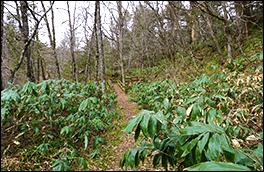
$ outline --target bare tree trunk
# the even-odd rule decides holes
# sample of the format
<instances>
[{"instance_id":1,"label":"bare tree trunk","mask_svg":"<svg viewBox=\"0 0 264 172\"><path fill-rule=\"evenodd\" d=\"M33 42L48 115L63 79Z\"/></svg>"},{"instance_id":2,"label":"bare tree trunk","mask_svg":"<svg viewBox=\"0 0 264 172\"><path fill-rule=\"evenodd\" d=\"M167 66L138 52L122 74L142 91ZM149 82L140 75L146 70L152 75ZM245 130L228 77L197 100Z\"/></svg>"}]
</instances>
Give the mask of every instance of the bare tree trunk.
<instances>
[{"instance_id":1,"label":"bare tree trunk","mask_svg":"<svg viewBox=\"0 0 264 172\"><path fill-rule=\"evenodd\" d=\"M225 21L224 22L225 28L225 32L227 40L228 52L228 58L231 58L233 55L232 40L231 33L228 22L227 12L225 3L227 2L223 1L222 2L222 6L223 8Z\"/></svg>"},{"instance_id":2,"label":"bare tree trunk","mask_svg":"<svg viewBox=\"0 0 264 172\"><path fill-rule=\"evenodd\" d=\"M48 76L48 79L51 79L50 74L47 69L46 64L44 59L41 55L40 51L37 46L38 45L35 46L41 59L43 63L43 65L42 64L41 62L42 70L43 78L45 81L45 76L43 66L44 64L45 69ZM37 44L36 41L35 44Z\"/></svg>"},{"instance_id":3,"label":"bare tree trunk","mask_svg":"<svg viewBox=\"0 0 264 172\"><path fill-rule=\"evenodd\" d=\"M93 42L95 31L96 27L95 29L95 24L92 32L92 35L90 39L90 46L89 44L89 40L88 40L86 32L87 32L85 28L85 32L84 30L85 33L86 45L88 53L87 61L86 63L85 74L85 78L84 82L85 86L87 82L87 77L90 82L91 78L90 76L91 76L89 68L91 55L92 42ZM85 27L87 24L87 12L86 10L85 21ZM88 77L89 74L89 79Z\"/></svg>"},{"instance_id":4,"label":"bare tree trunk","mask_svg":"<svg viewBox=\"0 0 264 172\"><path fill-rule=\"evenodd\" d=\"M98 79L98 72L99 58L99 54L98 41L98 37L97 33L95 33L96 47L96 54L95 69L95 80L97 88L97 91L100 98L99 82ZM95 32L97 32L97 12L98 6L96 1L95 6L95 12L94 17L95 21L94 19L94 24Z\"/></svg>"},{"instance_id":5,"label":"bare tree trunk","mask_svg":"<svg viewBox=\"0 0 264 172\"><path fill-rule=\"evenodd\" d=\"M220 47L219 43L216 37L215 38L215 34L212 28L211 22L209 18L208 14L205 14L205 19L206 17L207 24L209 28L211 37L212 37L215 44L220 57L220 64L222 65L224 62L224 60L221 48Z\"/></svg>"},{"instance_id":6,"label":"bare tree trunk","mask_svg":"<svg viewBox=\"0 0 264 172\"><path fill-rule=\"evenodd\" d=\"M104 56L103 45L102 34L101 25L100 8L100 2L98 1L96 1L96 5L98 6L97 9L97 25L96 29L97 28L98 44L99 52L99 56L101 64L100 68L101 72L100 71L101 75L102 92L104 95L105 93L105 71Z\"/></svg>"},{"instance_id":7,"label":"bare tree trunk","mask_svg":"<svg viewBox=\"0 0 264 172\"><path fill-rule=\"evenodd\" d=\"M119 17L118 23L119 33L119 38L118 36L119 42L119 55L120 59L121 75L121 79L123 84L125 84L125 76L124 67L123 50L123 20L122 7L122 3L121 1L117 1L117 5Z\"/></svg>"},{"instance_id":8,"label":"bare tree trunk","mask_svg":"<svg viewBox=\"0 0 264 172\"><path fill-rule=\"evenodd\" d=\"M2 52L3 48L3 16L4 12L3 14L4 5L4 1L1 1L1 59L0 57L1 65L1 76L0 80L1 78L0 83L0 90L1 88L0 92L1 91L4 89L2 79L2 54L3 50Z\"/></svg>"},{"instance_id":9,"label":"bare tree trunk","mask_svg":"<svg viewBox=\"0 0 264 172\"><path fill-rule=\"evenodd\" d=\"M70 35L70 48L72 62L71 60L71 66L72 78L75 82L77 78L76 75L76 67L75 63L74 50L74 38L73 40L74 32L73 27L71 23L71 19L69 7L69 2L67 1L68 12L69 18Z\"/></svg>"},{"instance_id":10,"label":"bare tree trunk","mask_svg":"<svg viewBox=\"0 0 264 172\"><path fill-rule=\"evenodd\" d=\"M31 36L24 39L24 45L22 51L20 55L19 61L16 66L15 66L13 70L11 70L11 83L15 82L14 81L16 71L19 69L23 61L25 55L26 55L28 48L29 47L32 40L35 36L37 32L39 24L43 18L46 13L50 10L54 3L54 1L48 10L41 16L39 20L36 17L34 12L29 7L26 1L21 1L22 5L23 3L25 7L23 7L23 8L21 7L21 13L25 14L26 18L27 19L27 9L26 10L25 12L24 11L22 12L22 9L28 8L31 13L33 17L37 22L34 27L34 30ZM18 21L20 30L22 34L24 34L23 30L24 30L22 25L21 23L20 16L18 8L18 5L15 0L15 2L17 7L16 12L17 10L17 17L14 18ZM22 18L23 26L24 24L23 16ZM33 78L34 76L32 72ZM12 16L14 16L13 13ZM26 20L25 22L27 22L27 20ZM27 31L28 33L28 30ZM30 65L30 62L29 63Z\"/></svg>"},{"instance_id":11,"label":"bare tree trunk","mask_svg":"<svg viewBox=\"0 0 264 172\"><path fill-rule=\"evenodd\" d=\"M29 32L28 20L27 11L27 6L25 1L20 1L21 7L22 24L22 31L21 29L24 39L24 44L26 44L28 40ZM35 82L31 60L31 51L30 46L27 46L25 56L26 54L26 72L28 80L28 81L33 82Z\"/></svg>"},{"instance_id":12,"label":"bare tree trunk","mask_svg":"<svg viewBox=\"0 0 264 172\"><path fill-rule=\"evenodd\" d=\"M57 71L58 79L61 79L60 69L59 68L59 64L56 51L56 46L55 33L54 18L54 12L52 7L51 9L51 13L52 13L51 17L52 21L52 35L51 33L48 21L46 14L44 18L44 19L46 23L47 28L50 41L50 45L51 45L53 51L53 55L55 60L56 69ZM42 1L41 2L44 12L46 11L45 8L45 7ZM51 0L50 3L51 5Z\"/></svg>"}]
</instances>

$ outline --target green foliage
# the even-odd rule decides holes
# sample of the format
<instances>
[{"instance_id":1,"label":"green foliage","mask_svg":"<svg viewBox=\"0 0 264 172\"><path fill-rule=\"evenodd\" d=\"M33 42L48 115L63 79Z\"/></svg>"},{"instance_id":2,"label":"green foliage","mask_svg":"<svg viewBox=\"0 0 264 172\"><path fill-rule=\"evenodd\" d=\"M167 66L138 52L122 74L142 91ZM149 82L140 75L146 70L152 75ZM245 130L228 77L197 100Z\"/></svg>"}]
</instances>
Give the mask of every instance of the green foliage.
<instances>
[{"instance_id":1,"label":"green foliage","mask_svg":"<svg viewBox=\"0 0 264 172\"><path fill-rule=\"evenodd\" d=\"M152 157L154 167L160 164L167 170L169 165L176 170L212 170L212 168L219 170L259 170L263 169L263 151L263 145L260 139L255 139L259 145L247 143L247 139L251 138L250 134L263 138L262 132L258 134L253 130L262 131L263 104L263 74L257 70L250 75L240 74L236 72L229 73L223 72L219 74L214 74L210 77L206 75L199 77L190 84L174 83L170 80L133 84L129 90L130 100L137 102L142 111L126 124L123 132L130 134L135 130L135 142L141 145L140 148L130 149L125 152L120 161L120 167L137 168L140 162L144 163L144 159L147 154ZM258 129L252 129L253 125L252 120L258 125ZM251 147L250 149L242 147Z\"/></svg>"},{"instance_id":2,"label":"green foliage","mask_svg":"<svg viewBox=\"0 0 264 172\"><path fill-rule=\"evenodd\" d=\"M112 121L120 116L112 108L116 103L116 94L111 92L110 88L107 86L108 93L99 98L95 83L90 83L86 85L62 79L60 80L47 80L37 84L28 81L23 87L15 87L9 84L10 89L6 89L1 92L1 127L6 128L14 126L17 131L22 131L27 139L27 145L32 145L36 147L36 150L28 151L27 154L31 154L29 160L33 161L45 160L54 161L52 170L71 170L72 162L81 165L87 170L86 158L78 153L84 150L90 148L89 141L106 129L113 127ZM99 142L106 143L103 139L96 137L92 148L96 153ZM22 137L18 137L16 141L21 142ZM27 157L25 153L21 155ZM30 148L25 147L26 150ZM32 136L29 135L33 132ZM111 108L111 114L109 111Z\"/></svg>"}]
</instances>

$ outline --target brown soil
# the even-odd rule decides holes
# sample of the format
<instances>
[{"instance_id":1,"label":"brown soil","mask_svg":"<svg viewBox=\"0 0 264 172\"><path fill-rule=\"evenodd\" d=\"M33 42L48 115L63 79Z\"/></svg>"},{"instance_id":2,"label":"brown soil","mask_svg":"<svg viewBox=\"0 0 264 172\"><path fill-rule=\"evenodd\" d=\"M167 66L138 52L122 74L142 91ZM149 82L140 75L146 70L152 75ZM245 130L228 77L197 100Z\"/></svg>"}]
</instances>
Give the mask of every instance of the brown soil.
<instances>
[{"instance_id":1,"label":"brown soil","mask_svg":"<svg viewBox=\"0 0 264 172\"><path fill-rule=\"evenodd\" d=\"M115 157L116 157L113 162L113 165L109 167L108 171L121 171L126 170L124 166L123 169L119 168L119 163L120 159L127 149L134 148L136 147L134 140L134 133L132 132L129 138L127 134L122 137L122 141L119 145L111 147L115 150L115 155L111 155ZM139 112L137 104L134 102L129 102L129 96L124 93L117 85L114 85L115 92L116 92L118 96L117 99L117 106L121 108L121 106L125 108L124 112L125 116L124 118L126 123L130 120ZM142 171L164 171L164 168L162 167L153 168L152 163L152 162L149 156L145 160L144 164L142 166L142 162L140 163L138 168L137 170ZM126 169L130 171L130 166ZM123 134L123 131L120 132ZM134 167L133 171L134 170L136 170ZM119 130L123 130L123 127L122 129Z\"/></svg>"}]
</instances>

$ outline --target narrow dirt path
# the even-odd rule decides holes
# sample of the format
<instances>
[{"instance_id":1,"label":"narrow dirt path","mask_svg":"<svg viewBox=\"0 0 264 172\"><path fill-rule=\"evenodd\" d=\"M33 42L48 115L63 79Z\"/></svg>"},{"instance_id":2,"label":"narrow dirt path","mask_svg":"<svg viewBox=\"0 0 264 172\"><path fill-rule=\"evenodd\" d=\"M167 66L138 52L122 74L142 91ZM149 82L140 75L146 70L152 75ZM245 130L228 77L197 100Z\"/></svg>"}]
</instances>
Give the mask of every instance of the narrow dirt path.
<instances>
[{"instance_id":1,"label":"narrow dirt path","mask_svg":"<svg viewBox=\"0 0 264 172\"><path fill-rule=\"evenodd\" d=\"M98 171L106 170L107 171L125 171L123 170L131 171L129 166L126 170L124 166L123 169L119 168L119 162L121 158L124 154L126 150L136 147L134 140L134 133L133 131L128 139L128 134L126 134L122 137L124 128L126 123L134 117L139 112L137 103L129 101L129 96L124 93L119 86L115 84L113 87L118 96L116 100L117 100L117 104L118 112L123 117L120 120L114 121L115 127L113 130L106 132L103 138L107 141L107 145L101 145L101 157L98 159L91 159L88 166L89 170ZM164 167L158 166L160 167L153 168L152 161L150 157L146 157L144 163L140 162L138 169L132 169L135 171L165 171Z\"/></svg>"},{"instance_id":2,"label":"narrow dirt path","mask_svg":"<svg viewBox=\"0 0 264 172\"><path fill-rule=\"evenodd\" d=\"M125 121L126 123L130 120L139 112L137 103L133 102L129 102L129 96L124 93L120 88L119 86L115 85L114 86L115 91L118 95L117 100L117 107L124 107ZM120 171L125 170L125 168L121 169L120 167L119 169L119 162L125 151L131 148L135 148L136 146L134 142L134 134L132 131L132 133L129 138L128 138L127 134L122 137L122 142L118 145L113 147L113 150L115 150L114 156L115 158L113 162L112 166L110 166L109 170L114 171ZM164 171L164 167L158 167L154 169L152 166L152 161L151 163L150 158L146 158L143 166L141 162L137 170L142 171ZM130 167L128 167L127 170L130 171ZM123 132L123 131L120 131L122 136ZM119 129L123 130L123 128Z\"/></svg>"},{"instance_id":3,"label":"narrow dirt path","mask_svg":"<svg viewBox=\"0 0 264 172\"><path fill-rule=\"evenodd\" d=\"M133 118L134 114L135 116L138 110L138 108L136 103L134 102L129 102L129 96L124 93L118 85L114 85L115 92L116 92L118 96L116 100L117 100L117 107L122 107L124 108L125 120L126 123ZM120 171L119 164L120 159L127 149L136 147L134 141L134 137L133 132L128 139L127 133L123 138L122 136L122 142L118 145L113 147L114 150L116 150L115 155L116 158L113 163L109 170L118 171ZM123 133L121 130L120 132L123 134Z\"/></svg>"}]
</instances>

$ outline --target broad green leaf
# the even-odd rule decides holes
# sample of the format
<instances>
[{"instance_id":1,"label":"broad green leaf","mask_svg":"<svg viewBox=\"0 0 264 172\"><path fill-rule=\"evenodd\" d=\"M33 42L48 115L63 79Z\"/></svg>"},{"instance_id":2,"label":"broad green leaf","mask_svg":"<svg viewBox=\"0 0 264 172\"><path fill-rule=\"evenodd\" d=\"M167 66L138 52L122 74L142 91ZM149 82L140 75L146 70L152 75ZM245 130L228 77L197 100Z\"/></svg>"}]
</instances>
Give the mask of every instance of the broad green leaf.
<instances>
[{"instance_id":1,"label":"broad green leaf","mask_svg":"<svg viewBox=\"0 0 264 172\"><path fill-rule=\"evenodd\" d=\"M187 100L183 106L187 105L189 103L197 100L198 98L199 100L199 96L198 96L191 98Z\"/></svg>"},{"instance_id":2,"label":"broad green leaf","mask_svg":"<svg viewBox=\"0 0 264 172\"><path fill-rule=\"evenodd\" d=\"M89 97L88 99L92 101L92 103L97 104L98 103L98 99L95 97Z\"/></svg>"},{"instance_id":3,"label":"broad green leaf","mask_svg":"<svg viewBox=\"0 0 264 172\"><path fill-rule=\"evenodd\" d=\"M203 135L202 134L200 135L194 139L185 144L182 148L183 152L184 151L181 156L182 157L183 157L190 153L191 151L197 143L199 140Z\"/></svg>"},{"instance_id":4,"label":"broad green leaf","mask_svg":"<svg viewBox=\"0 0 264 172\"><path fill-rule=\"evenodd\" d=\"M84 100L83 100L79 107L78 111L85 110L87 105L88 105L88 101L90 100L86 99Z\"/></svg>"},{"instance_id":5,"label":"broad green leaf","mask_svg":"<svg viewBox=\"0 0 264 172\"><path fill-rule=\"evenodd\" d=\"M125 156L127 151L129 150L126 150L124 154L121 158L119 162L119 167L122 168L123 167L125 162L125 157L127 156Z\"/></svg>"},{"instance_id":6,"label":"broad green leaf","mask_svg":"<svg viewBox=\"0 0 264 172\"><path fill-rule=\"evenodd\" d=\"M50 93L50 88L48 84L47 83L46 81L44 84L43 82L41 89L39 90L43 92L43 94L45 94L49 95Z\"/></svg>"},{"instance_id":7,"label":"broad green leaf","mask_svg":"<svg viewBox=\"0 0 264 172\"><path fill-rule=\"evenodd\" d=\"M157 126L157 120L155 116L153 115L151 115L150 118L148 125L148 130L149 136L153 139L155 135Z\"/></svg>"},{"instance_id":8,"label":"broad green leaf","mask_svg":"<svg viewBox=\"0 0 264 172\"><path fill-rule=\"evenodd\" d=\"M212 161L218 161L220 156L220 152L221 146L220 137L216 132L215 135L214 133L210 139L209 138L208 145L208 153Z\"/></svg>"},{"instance_id":9,"label":"broad green leaf","mask_svg":"<svg viewBox=\"0 0 264 172\"><path fill-rule=\"evenodd\" d=\"M211 110L207 111L207 121L209 124L213 124L213 122L215 119L216 113L216 109L209 109Z\"/></svg>"},{"instance_id":10,"label":"broad green leaf","mask_svg":"<svg viewBox=\"0 0 264 172\"><path fill-rule=\"evenodd\" d=\"M130 120L126 125L124 129L124 132L122 136L124 136L127 131L128 133L128 138L129 136L133 130L136 125L140 122L143 117L143 115L140 115Z\"/></svg>"},{"instance_id":11,"label":"broad green leaf","mask_svg":"<svg viewBox=\"0 0 264 172\"><path fill-rule=\"evenodd\" d=\"M212 162L205 162L193 165L193 166L183 169L184 172L186 170L191 171L251 171L248 167L236 164L230 163L219 162L215 162L211 161Z\"/></svg>"},{"instance_id":12,"label":"broad green leaf","mask_svg":"<svg viewBox=\"0 0 264 172\"><path fill-rule=\"evenodd\" d=\"M168 166L167 159L168 159L167 155L163 154L162 155L162 165L165 169L167 172L167 164Z\"/></svg>"},{"instance_id":13,"label":"broad green leaf","mask_svg":"<svg viewBox=\"0 0 264 172\"><path fill-rule=\"evenodd\" d=\"M185 116L186 114L186 109L180 106L179 106L176 111L177 115L180 116Z\"/></svg>"},{"instance_id":14,"label":"broad green leaf","mask_svg":"<svg viewBox=\"0 0 264 172\"><path fill-rule=\"evenodd\" d=\"M154 168L159 164L161 156L160 154L156 154L153 159L153 164Z\"/></svg>"},{"instance_id":15,"label":"broad green leaf","mask_svg":"<svg viewBox=\"0 0 264 172\"><path fill-rule=\"evenodd\" d=\"M209 138L209 133L205 133L203 136L203 137L198 143L196 149L196 153L195 151L196 155L196 160L198 164L201 160L202 155L202 151L203 151L206 144Z\"/></svg>"},{"instance_id":16,"label":"broad green leaf","mask_svg":"<svg viewBox=\"0 0 264 172\"><path fill-rule=\"evenodd\" d=\"M209 129L203 126L195 126L193 127L187 127L180 130L180 134L183 135L193 135L203 133L211 130L209 130Z\"/></svg>"},{"instance_id":17,"label":"broad green leaf","mask_svg":"<svg viewBox=\"0 0 264 172\"><path fill-rule=\"evenodd\" d=\"M147 114L143 116L143 118L140 123L140 127L142 131L145 136L146 137L147 137L147 133L148 125L150 117L150 114Z\"/></svg>"},{"instance_id":18,"label":"broad green leaf","mask_svg":"<svg viewBox=\"0 0 264 172\"><path fill-rule=\"evenodd\" d=\"M137 153L137 149L132 149L130 156L128 158L128 163L132 172L133 168L133 167L135 163L135 157Z\"/></svg>"},{"instance_id":19,"label":"broad green leaf","mask_svg":"<svg viewBox=\"0 0 264 172\"><path fill-rule=\"evenodd\" d=\"M135 131L135 135L134 136L135 142L137 142L140 132L140 125L137 125L137 127Z\"/></svg>"},{"instance_id":20,"label":"broad green leaf","mask_svg":"<svg viewBox=\"0 0 264 172\"><path fill-rule=\"evenodd\" d=\"M205 100L206 103L211 107L216 109L217 108L215 104L210 98L206 97Z\"/></svg>"},{"instance_id":21,"label":"broad green leaf","mask_svg":"<svg viewBox=\"0 0 264 172\"><path fill-rule=\"evenodd\" d=\"M161 151L165 151L163 150L166 149L168 145L167 143L171 141L169 138L167 138L163 140L159 146L159 150Z\"/></svg>"},{"instance_id":22,"label":"broad green leaf","mask_svg":"<svg viewBox=\"0 0 264 172\"><path fill-rule=\"evenodd\" d=\"M196 120L197 116L199 117L200 115L200 110L198 106L199 105L195 103L192 108L191 114L190 117L191 122L192 120Z\"/></svg>"},{"instance_id":23,"label":"broad green leaf","mask_svg":"<svg viewBox=\"0 0 264 172\"><path fill-rule=\"evenodd\" d=\"M8 101L14 100L18 102L20 102L21 98L20 100L20 97L16 91L11 90L6 92L2 95L1 96L1 101L9 100Z\"/></svg>"},{"instance_id":24,"label":"broad green leaf","mask_svg":"<svg viewBox=\"0 0 264 172\"><path fill-rule=\"evenodd\" d=\"M236 153L233 149L229 147L224 147L223 145L223 153L225 157L225 160L228 162L234 162L235 160L235 153Z\"/></svg>"},{"instance_id":25,"label":"broad green leaf","mask_svg":"<svg viewBox=\"0 0 264 172\"><path fill-rule=\"evenodd\" d=\"M5 117L7 112L9 112L8 108L1 108L1 119L3 120Z\"/></svg>"},{"instance_id":26,"label":"broad green leaf","mask_svg":"<svg viewBox=\"0 0 264 172\"><path fill-rule=\"evenodd\" d=\"M201 107L202 107L204 100L203 96L201 96L196 103L198 105Z\"/></svg>"},{"instance_id":27,"label":"broad green leaf","mask_svg":"<svg viewBox=\"0 0 264 172\"><path fill-rule=\"evenodd\" d=\"M207 128L214 132L225 133L224 129L217 125L213 124L210 124L206 125Z\"/></svg>"},{"instance_id":28,"label":"broad green leaf","mask_svg":"<svg viewBox=\"0 0 264 172\"><path fill-rule=\"evenodd\" d=\"M183 135L191 135L207 132L215 132L224 133L224 132L223 128L220 127L216 125L212 124L205 124L198 122L192 121L191 123L190 121L190 126L184 128L180 130L180 134Z\"/></svg>"}]
</instances>

